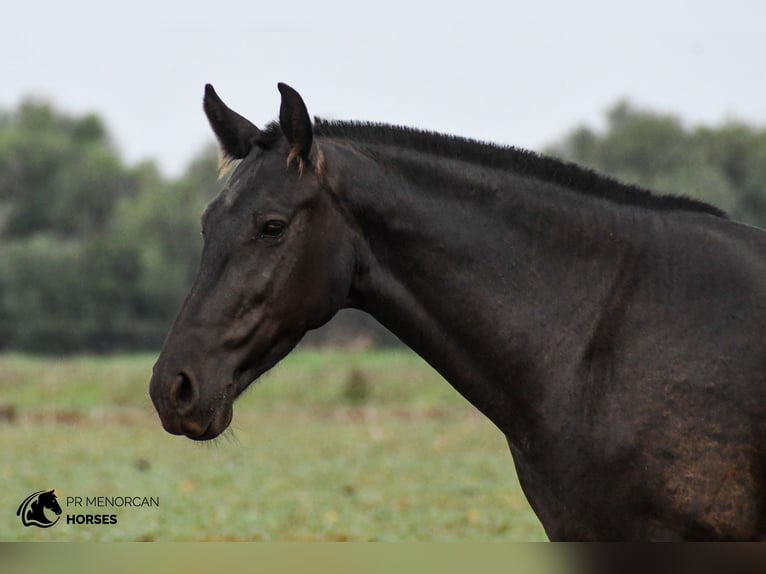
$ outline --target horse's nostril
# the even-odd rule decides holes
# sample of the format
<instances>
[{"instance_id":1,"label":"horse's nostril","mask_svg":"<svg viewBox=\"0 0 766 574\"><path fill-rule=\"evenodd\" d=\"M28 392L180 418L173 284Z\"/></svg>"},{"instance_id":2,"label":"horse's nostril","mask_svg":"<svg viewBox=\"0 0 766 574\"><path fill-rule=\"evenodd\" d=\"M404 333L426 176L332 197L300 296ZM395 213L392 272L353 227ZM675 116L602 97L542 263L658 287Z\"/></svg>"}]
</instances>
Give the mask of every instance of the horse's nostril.
<instances>
[{"instance_id":1,"label":"horse's nostril","mask_svg":"<svg viewBox=\"0 0 766 574\"><path fill-rule=\"evenodd\" d=\"M197 405L199 398L198 390L195 379L190 375L184 372L182 372L177 375L170 388L170 394L171 402L179 415L188 415Z\"/></svg>"}]
</instances>

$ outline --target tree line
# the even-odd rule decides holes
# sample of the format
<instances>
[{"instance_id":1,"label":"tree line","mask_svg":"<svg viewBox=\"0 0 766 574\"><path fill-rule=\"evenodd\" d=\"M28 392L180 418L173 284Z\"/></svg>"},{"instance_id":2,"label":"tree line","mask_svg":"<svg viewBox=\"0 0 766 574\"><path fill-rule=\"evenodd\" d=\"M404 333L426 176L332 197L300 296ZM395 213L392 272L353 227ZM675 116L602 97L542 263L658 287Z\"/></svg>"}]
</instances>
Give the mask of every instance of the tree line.
<instances>
[{"instance_id":1,"label":"tree line","mask_svg":"<svg viewBox=\"0 0 766 574\"><path fill-rule=\"evenodd\" d=\"M149 350L158 349L195 275L201 249L199 215L224 184L217 179L217 155L213 144L202 150L180 177L166 178L152 161L128 166L121 158L103 120L94 114L71 115L42 100L25 100L12 110L0 110L0 349L50 353ZM606 128L578 127L547 148L544 152L580 163L617 178L661 192L680 193L708 201L726 210L733 218L766 228L766 130L733 121L714 127L687 127L678 117L637 108L622 101L606 112ZM396 339L369 318L359 313L345 313L319 333L309 335L313 342L340 342L393 343Z\"/></svg>"}]
</instances>

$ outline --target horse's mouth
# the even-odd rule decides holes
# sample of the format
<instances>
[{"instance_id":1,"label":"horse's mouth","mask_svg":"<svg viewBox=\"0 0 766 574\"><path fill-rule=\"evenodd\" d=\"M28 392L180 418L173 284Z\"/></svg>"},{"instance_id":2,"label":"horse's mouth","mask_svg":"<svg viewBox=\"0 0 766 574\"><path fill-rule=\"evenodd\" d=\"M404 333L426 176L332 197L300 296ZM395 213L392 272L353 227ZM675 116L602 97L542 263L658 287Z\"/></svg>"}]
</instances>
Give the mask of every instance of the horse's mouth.
<instances>
[{"instance_id":1,"label":"horse's mouth","mask_svg":"<svg viewBox=\"0 0 766 574\"><path fill-rule=\"evenodd\" d=\"M233 406L230 402L216 410L208 420L203 421L190 417L173 416L169 419L161 418L164 429L170 434L186 436L188 438L197 441L205 441L213 439L222 434L228 427L231 422L233 414Z\"/></svg>"}]
</instances>

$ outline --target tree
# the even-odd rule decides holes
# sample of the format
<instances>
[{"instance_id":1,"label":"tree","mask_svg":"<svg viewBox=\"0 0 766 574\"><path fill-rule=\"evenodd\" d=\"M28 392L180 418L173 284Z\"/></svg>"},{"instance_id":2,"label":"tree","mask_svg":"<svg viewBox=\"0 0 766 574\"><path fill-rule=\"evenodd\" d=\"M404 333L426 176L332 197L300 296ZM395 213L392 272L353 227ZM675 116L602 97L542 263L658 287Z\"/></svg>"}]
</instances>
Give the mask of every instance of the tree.
<instances>
[{"instance_id":1,"label":"tree","mask_svg":"<svg viewBox=\"0 0 766 574\"><path fill-rule=\"evenodd\" d=\"M166 181L152 162L126 168L111 144L104 123L93 114L79 117L62 114L47 103L27 100L16 111L0 113L0 347L52 352L146 348L158 347L193 279L200 253L199 214L222 183L216 181L216 150L206 148L181 179Z\"/></svg>"},{"instance_id":2,"label":"tree","mask_svg":"<svg viewBox=\"0 0 766 574\"><path fill-rule=\"evenodd\" d=\"M28 99L14 112L2 114L0 133L0 209L2 213L0 233L4 238L18 238L27 237L43 230L64 238L70 238L106 230L112 209L117 199L135 191L136 183L122 165L109 140L103 123L94 115L72 117L56 111L48 104Z\"/></svg>"},{"instance_id":3,"label":"tree","mask_svg":"<svg viewBox=\"0 0 766 574\"><path fill-rule=\"evenodd\" d=\"M602 134L584 126L577 128L546 151L551 154L585 165L621 180L661 192L689 195L710 202L727 211L734 218L766 227L766 132L733 121L716 128L705 127L688 128L675 116L640 110L625 101L618 103L607 112L607 128Z\"/></svg>"}]
</instances>

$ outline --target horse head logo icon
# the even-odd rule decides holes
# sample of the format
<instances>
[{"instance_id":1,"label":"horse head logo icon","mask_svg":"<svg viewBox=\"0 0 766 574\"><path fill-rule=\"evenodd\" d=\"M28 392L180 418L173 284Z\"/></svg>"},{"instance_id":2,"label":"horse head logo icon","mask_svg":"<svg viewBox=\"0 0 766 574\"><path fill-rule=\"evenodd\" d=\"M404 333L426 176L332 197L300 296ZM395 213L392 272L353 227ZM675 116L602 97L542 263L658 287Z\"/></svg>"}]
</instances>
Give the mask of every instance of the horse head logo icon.
<instances>
[{"instance_id":1,"label":"horse head logo icon","mask_svg":"<svg viewBox=\"0 0 766 574\"><path fill-rule=\"evenodd\" d=\"M62 510L53 489L36 492L27 497L21 504L18 509L16 515L21 517L22 522L24 526L36 526L42 528L48 528L57 523L60 517ZM53 511L57 516L55 520L51 521L45 514L45 509Z\"/></svg>"}]
</instances>

